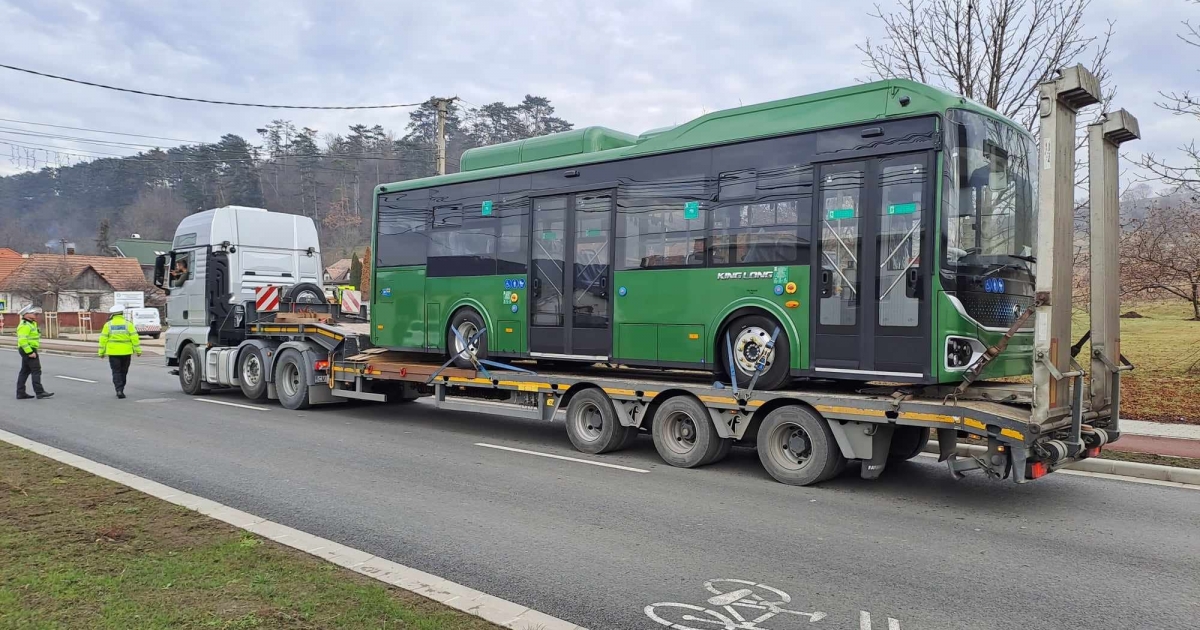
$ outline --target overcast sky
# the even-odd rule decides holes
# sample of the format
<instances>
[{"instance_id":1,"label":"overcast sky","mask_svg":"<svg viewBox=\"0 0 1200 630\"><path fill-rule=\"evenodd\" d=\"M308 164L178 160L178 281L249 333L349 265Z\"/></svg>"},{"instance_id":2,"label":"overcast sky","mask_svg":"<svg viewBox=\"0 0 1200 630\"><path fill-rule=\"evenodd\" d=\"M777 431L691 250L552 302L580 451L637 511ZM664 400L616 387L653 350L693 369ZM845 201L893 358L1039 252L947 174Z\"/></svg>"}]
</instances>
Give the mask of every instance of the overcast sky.
<instances>
[{"instance_id":1,"label":"overcast sky","mask_svg":"<svg viewBox=\"0 0 1200 630\"><path fill-rule=\"evenodd\" d=\"M518 101L527 93L550 97L561 116L578 125L604 125L632 133L689 120L703 112L843 86L869 77L856 45L880 30L867 13L876 1L887 6L891 0L440 0L436 2L390 1L206 0L199 2L164 0L0 0L0 63L119 86L209 99L316 105L409 103L435 95L458 96L471 105ZM205 141L233 131L257 142L256 128L279 116L327 133L358 122L402 131L408 110L344 112L277 111L186 103L115 93L0 69L0 118ZM1197 120L1170 116L1153 106L1158 90L1197 88L1200 54L1176 39L1182 19L1200 20L1200 7L1181 0L1093 0L1087 22L1099 34L1108 19L1116 22L1111 69L1119 91L1117 102L1140 118L1144 140L1128 149L1176 156L1175 146L1200 134ZM10 146L0 143L0 174L15 172ZM79 150L86 145L25 137L25 141ZM125 153L115 148L90 146L85 151ZM0 129L0 142L21 138ZM0 121L0 128L26 127Z\"/></svg>"}]
</instances>

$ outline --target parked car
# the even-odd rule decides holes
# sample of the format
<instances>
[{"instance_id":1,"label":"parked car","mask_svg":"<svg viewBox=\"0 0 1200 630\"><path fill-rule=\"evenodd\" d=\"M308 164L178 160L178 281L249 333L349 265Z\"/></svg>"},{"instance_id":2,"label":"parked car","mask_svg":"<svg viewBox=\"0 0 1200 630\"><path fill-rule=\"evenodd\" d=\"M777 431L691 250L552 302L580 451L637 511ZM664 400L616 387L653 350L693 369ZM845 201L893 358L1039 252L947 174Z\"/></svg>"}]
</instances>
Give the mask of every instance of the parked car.
<instances>
[{"instance_id":1,"label":"parked car","mask_svg":"<svg viewBox=\"0 0 1200 630\"><path fill-rule=\"evenodd\" d=\"M158 309L152 308L138 308L127 311L129 321L133 323L139 335L149 336L154 339L158 339L161 334L161 326L160 317Z\"/></svg>"}]
</instances>

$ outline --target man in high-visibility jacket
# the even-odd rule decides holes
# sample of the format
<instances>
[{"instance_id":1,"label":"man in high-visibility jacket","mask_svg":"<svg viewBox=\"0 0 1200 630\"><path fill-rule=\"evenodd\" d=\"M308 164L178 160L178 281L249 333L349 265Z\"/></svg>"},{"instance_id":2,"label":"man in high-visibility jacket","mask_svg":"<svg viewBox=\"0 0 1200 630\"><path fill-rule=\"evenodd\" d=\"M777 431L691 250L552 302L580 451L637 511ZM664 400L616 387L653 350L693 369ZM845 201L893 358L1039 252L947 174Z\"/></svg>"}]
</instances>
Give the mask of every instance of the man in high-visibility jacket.
<instances>
[{"instance_id":1,"label":"man in high-visibility jacket","mask_svg":"<svg viewBox=\"0 0 1200 630\"><path fill-rule=\"evenodd\" d=\"M54 395L44 390L41 380L40 351L40 331L36 319L36 315L42 312L40 308L27 306L20 311L21 321L17 329L18 348L21 359L21 365L17 384L16 399L48 398ZM34 394L32 397L26 390L26 382L32 377Z\"/></svg>"},{"instance_id":2,"label":"man in high-visibility jacket","mask_svg":"<svg viewBox=\"0 0 1200 630\"><path fill-rule=\"evenodd\" d=\"M99 347L98 354L100 358L108 357L117 398L122 399L126 398L124 391L133 354L141 355L140 341L136 328L125 320L123 305L117 304L109 309L111 317L104 325L99 338Z\"/></svg>"}]
</instances>

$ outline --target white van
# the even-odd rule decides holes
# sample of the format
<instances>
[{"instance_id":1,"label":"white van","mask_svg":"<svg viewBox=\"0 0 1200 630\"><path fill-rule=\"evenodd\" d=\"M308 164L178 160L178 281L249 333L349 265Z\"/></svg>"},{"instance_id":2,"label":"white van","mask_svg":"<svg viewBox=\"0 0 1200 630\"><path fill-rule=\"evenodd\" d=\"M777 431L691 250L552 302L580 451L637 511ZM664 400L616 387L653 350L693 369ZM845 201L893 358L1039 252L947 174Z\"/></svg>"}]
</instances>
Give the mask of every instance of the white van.
<instances>
[{"instance_id":1,"label":"white van","mask_svg":"<svg viewBox=\"0 0 1200 630\"><path fill-rule=\"evenodd\" d=\"M207 345L211 333L236 319L245 302L254 300L256 288L269 285L279 286L293 302L324 303L323 274L317 230L312 218L249 207L227 206L189 215L177 227L170 252L156 260L155 285L167 291L167 326L164 353L169 365L175 365L181 349L190 343Z\"/></svg>"},{"instance_id":2,"label":"white van","mask_svg":"<svg viewBox=\"0 0 1200 630\"><path fill-rule=\"evenodd\" d=\"M161 325L159 311L155 308L135 308L126 311L127 318L134 326L139 336L149 336L154 339L158 339L161 334Z\"/></svg>"}]
</instances>

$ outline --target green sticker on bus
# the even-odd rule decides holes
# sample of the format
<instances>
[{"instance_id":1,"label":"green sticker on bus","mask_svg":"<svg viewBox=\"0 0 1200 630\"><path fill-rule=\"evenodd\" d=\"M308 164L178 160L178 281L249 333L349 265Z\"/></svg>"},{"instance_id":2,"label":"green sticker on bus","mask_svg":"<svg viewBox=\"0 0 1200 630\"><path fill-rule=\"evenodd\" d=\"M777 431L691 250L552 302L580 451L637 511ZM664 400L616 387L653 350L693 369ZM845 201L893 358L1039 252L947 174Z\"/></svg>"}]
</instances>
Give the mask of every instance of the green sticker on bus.
<instances>
[{"instance_id":1,"label":"green sticker on bus","mask_svg":"<svg viewBox=\"0 0 1200 630\"><path fill-rule=\"evenodd\" d=\"M587 229L585 235L590 238L593 237L598 237L602 235L602 230L598 229Z\"/></svg>"},{"instance_id":2,"label":"green sticker on bus","mask_svg":"<svg viewBox=\"0 0 1200 630\"><path fill-rule=\"evenodd\" d=\"M842 209L828 210L828 220L837 220L854 218L855 216L856 210L852 208L846 208Z\"/></svg>"},{"instance_id":3,"label":"green sticker on bus","mask_svg":"<svg viewBox=\"0 0 1200 630\"><path fill-rule=\"evenodd\" d=\"M902 204L893 204L888 206L887 211L888 215L912 214L917 212L918 208L918 204L914 203L906 203Z\"/></svg>"},{"instance_id":4,"label":"green sticker on bus","mask_svg":"<svg viewBox=\"0 0 1200 630\"><path fill-rule=\"evenodd\" d=\"M698 216L700 205L699 201L687 201L684 206L684 218L687 220L693 220L698 218Z\"/></svg>"},{"instance_id":5,"label":"green sticker on bus","mask_svg":"<svg viewBox=\"0 0 1200 630\"><path fill-rule=\"evenodd\" d=\"M542 232L541 237L542 240L557 240L557 235L555 231L548 230Z\"/></svg>"},{"instance_id":6,"label":"green sticker on bus","mask_svg":"<svg viewBox=\"0 0 1200 630\"><path fill-rule=\"evenodd\" d=\"M491 216L493 209L493 201L487 200L482 202L481 211L482 216Z\"/></svg>"}]
</instances>

